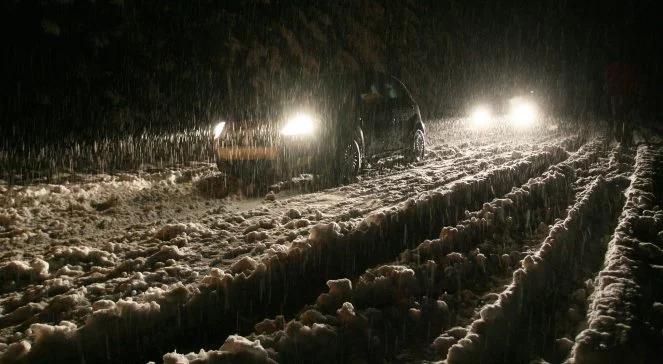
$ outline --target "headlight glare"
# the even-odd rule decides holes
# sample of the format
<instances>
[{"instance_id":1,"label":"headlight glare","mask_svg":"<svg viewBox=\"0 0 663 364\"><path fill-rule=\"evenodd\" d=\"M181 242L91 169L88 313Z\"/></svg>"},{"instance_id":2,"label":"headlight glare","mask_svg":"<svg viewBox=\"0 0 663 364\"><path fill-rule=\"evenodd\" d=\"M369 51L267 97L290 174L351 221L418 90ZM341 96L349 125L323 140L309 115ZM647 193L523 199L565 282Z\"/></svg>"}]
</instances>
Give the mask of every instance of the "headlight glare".
<instances>
[{"instance_id":1,"label":"headlight glare","mask_svg":"<svg viewBox=\"0 0 663 364\"><path fill-rule=\"evenodd\" d=\"M226 123L224 122L219 122L214 126L213 131L214 138L217 139L221 136L221 134L223 131Z\"/></svg>"},{"instance_id":2,"label":"headlight glare","mask_svg":"<svg viewBox=\"0 0 663 364\"><path fill-rule=\"evenodd\" d=\"M484 127L488 125L492 119L492 113L490 108L486 106L479 106L472 110L470 117L470 120L474 127L480 127L478 128Z\"/></svg>"},{"instance_id":3,"label":"headlight glare","mask_svg":"<svg viewBox=\"0 0 663 364\"><path fill-rule=\"evenodd\" d=\"M516 126L528 126L532 124L536 119L538 115L538 111L535 104L531 102L520 99L513 99L511 104L510 118Z\"/></svg>"},{"instance_id":4,"label":"headlight glare","mask_svg":"<svg viewBox=\"0 0 663 364\"><path fill-rule=\"evenodd\" d=\"M313 133L315 127L313 119L310 115L303 113L299 113L290 119L289 119L281 130L281 134L285 136L306 135Z\"/></svg>"}]
</instances>

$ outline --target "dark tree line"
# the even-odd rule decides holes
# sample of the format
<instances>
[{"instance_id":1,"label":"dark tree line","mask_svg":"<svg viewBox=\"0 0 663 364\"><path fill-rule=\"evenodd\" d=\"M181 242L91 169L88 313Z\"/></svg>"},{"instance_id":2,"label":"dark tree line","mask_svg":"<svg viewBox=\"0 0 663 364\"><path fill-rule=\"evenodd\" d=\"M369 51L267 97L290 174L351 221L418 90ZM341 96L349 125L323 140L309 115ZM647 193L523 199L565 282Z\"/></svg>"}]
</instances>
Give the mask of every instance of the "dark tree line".
<instances>
[{"instance_id":1,"label":"dark tree line","mask_svg":"<svg viewBox=\"0 0 663 364\"><path fill-rule=\"evenodd\" d=\"M170 1L148 0L7 0L0 5L3 19L2 96L0 111L3 138L61 140L72 135L90 136L172 129L206 124L220 115L246 116L279 101L285 88L333 78L334 73L372 71L392 73L406 81L425 114L432 116L462 112L467 99L479 89L503 90L511 86L543 89L558 112L578 115L600 110L602 66L612 57L628 58L648 74L644 89L655 92L660 82L660 65L654 54L661 48L655 32L660 26L650 14L653 2L639 2L547 0L542 1L430 0L348 0L328 1L224 0Z\"/></svg>"}]
</instances>

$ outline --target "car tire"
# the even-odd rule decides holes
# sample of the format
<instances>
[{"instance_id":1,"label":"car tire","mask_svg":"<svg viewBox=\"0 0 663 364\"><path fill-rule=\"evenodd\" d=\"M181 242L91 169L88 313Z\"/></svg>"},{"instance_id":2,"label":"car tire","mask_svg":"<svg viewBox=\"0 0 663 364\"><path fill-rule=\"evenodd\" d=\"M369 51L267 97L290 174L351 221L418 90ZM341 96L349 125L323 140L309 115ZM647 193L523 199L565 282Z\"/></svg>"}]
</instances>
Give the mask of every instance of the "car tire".
<instances>
[{"instance_id":1,"label":"car tire","mask_svg":"<svg viewBox=\"0 0 663 364\"><path fill-rule=\"evenodd\" d=\"M356 140L352 140L345 145L341 151L341 154L339 160L339 172L340 177L344 180L354 177L361 171L362 165L363 160L359 144Z\"/></svg>"},{"instance_id":2,"label":"car tire","mask_svg":"<svg viewBox=\"0 0 663 364\"><path fill-rule=\"evenodd\" d=\"M410 140L410 144L407 150L406 157L409 162L417 162L422 161L425 157L425 135L422 129L418 129L412 134L412 138Z\"/></svg>"}]
</instances>

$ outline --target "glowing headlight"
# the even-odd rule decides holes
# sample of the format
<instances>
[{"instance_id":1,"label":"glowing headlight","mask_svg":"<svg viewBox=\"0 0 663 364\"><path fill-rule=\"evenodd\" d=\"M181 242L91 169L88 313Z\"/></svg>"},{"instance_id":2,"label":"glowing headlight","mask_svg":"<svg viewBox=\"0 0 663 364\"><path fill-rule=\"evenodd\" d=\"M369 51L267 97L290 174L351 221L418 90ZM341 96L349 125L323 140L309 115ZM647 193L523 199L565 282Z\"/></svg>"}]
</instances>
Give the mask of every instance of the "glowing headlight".
<instances>
[{"instance_id":1,"label":"glowing headlight","mask_svg":"<svg viewBox=\"0 0 663 364\"><path fill-rule=\"evenodd\" d=\"M484 106L480 106L475 108L472 112L470 116L470 120L475 127L485 127L491 121L492 117L492 112L488 107Z\"/></svg>"},{"instance_id":2,"label":"glowing headlight","mask_svg":"<svg viewBox=\"0 0 663 364\"><path fill-rule=\"evenodd\" d=\"M281 134L285 136L304 135L311 134L314 130L315 126L313 120L311 116L307 114L299 113L290 119L281 130Z\"/></svg>"},{"instance_id":3,"label":"glowing headlight","mask_svg":"<svg viewBox=\"0 0 663 364\"><path fill-rule=\"evenodd\" d=\"M536 120L538 112L536 107L533 103L517 98L511 100L511 107L510 118L516 125L521 126L527 126L532 124Z\"/></svg>"},{"instance_id":4,"label":"glowing headlight","mask_svg":"<svg viewBox=\"0 0 663 364\"><path fill-rule=\"evenodd\" d=\"M226 123L224 122L220 122L216 124L213 129L213 134L215 139L219 138L221 134L222 133Z\"/></svg>"}]
</instances>

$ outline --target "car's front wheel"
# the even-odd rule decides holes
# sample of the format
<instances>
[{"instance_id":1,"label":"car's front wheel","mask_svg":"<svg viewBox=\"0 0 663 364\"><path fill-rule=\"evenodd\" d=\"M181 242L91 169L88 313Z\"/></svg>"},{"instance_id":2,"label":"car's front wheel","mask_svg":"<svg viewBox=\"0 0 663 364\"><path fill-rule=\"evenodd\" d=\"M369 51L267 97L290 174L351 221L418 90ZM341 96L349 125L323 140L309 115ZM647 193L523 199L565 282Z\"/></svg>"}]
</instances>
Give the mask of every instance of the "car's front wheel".
<instances>
[{"instance_id":1,"label":"car's front wheel","mask_svg":"<svg viewBox=\"0 0 663 364\"><path fill-rule=\"evenodd\" d=\"M343 179L347 179L358 175L361 169L362 165L362 158L361 151L359 145L356 140L352 140L343 147L340 159L340 177Z\"/></svg>"},{"instance_id":2,"label":"car's front wheel","mask_svg":"<svg viewBox=\"0 0 663 364\"><path fill-rule=\"evenodd\" d=\"M421 129L417 129L414 133L411 139L410 144L408 148L406 157L409 161L413 162L417 162L422 161L425 157L425 134Z\"/></svg>"}]
</instances>

